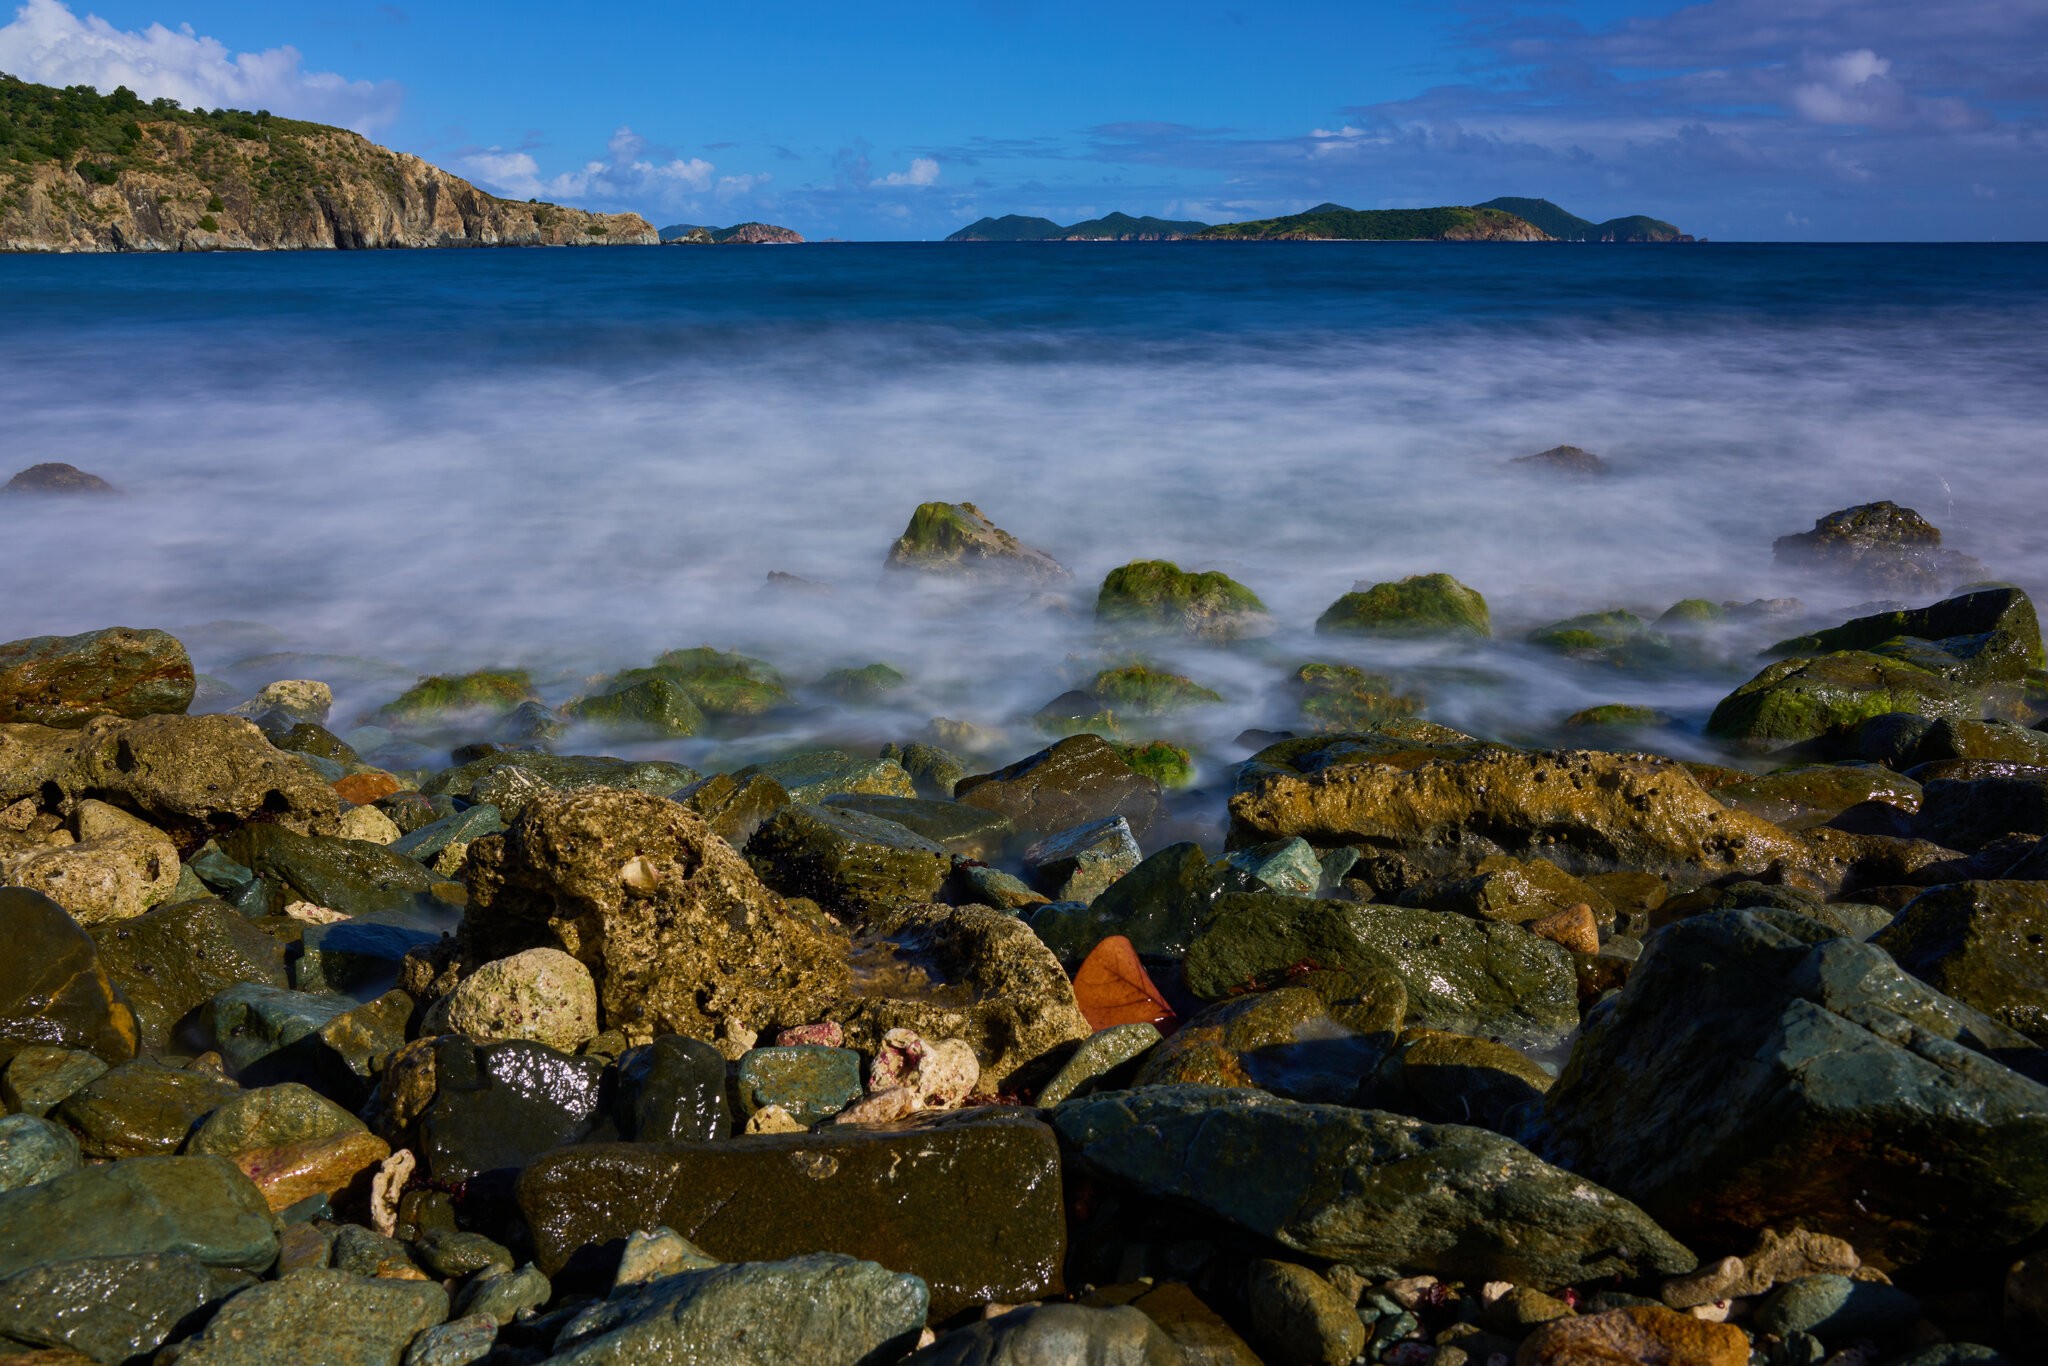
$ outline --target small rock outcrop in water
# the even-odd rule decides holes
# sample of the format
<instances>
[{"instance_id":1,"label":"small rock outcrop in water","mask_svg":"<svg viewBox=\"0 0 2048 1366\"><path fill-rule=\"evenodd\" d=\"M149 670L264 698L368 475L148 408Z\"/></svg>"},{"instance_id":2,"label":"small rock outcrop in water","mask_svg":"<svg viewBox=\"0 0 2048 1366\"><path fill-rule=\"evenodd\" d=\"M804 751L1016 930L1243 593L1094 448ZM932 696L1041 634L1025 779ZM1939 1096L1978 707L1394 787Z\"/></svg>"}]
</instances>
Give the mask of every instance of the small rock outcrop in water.
<instances>
[{"instance_id":1,"label":"small rock outcrop in water","mask_svg":"<svg viewBox=\"0 0 2048 1366\"><path fill-rule=\"evenodd\" d=\"M1513 459L1508 463L1513 467L1532 471L1582 477L1602 476L1610 472L1610 466L1603 458L1594 453L1572 445L1562 445L1534 454Z\"/></svg>"},{"instance_id":2,"label":"small rock outcrop in water","mask_svg":"<svg viewBox=\"0 0 2048 1366\"><path fill-rule=\"evenodd\" d=\"M1774 559L1781 565L1812 570L1876 591L1916 595L1947 590L1985 573L1984 566L1973 558L1942 547L1942 533L1917 512L1886 500L1844 509L1819 518L1811 531L1780 537L1773 543Z\"/></svg>"},{"instance_id":3,"label":"small rock outcrop in water","mask_svg":"<svg viewBox=\"0 0 2048 1366\"><path fill-rule=\"evenodd\" d=\"M19 494L107 494L119 491L104 479L63 462L46 462L31 466L18 472L0 489L0 493Z\"/></svg>"},{"instance_id":4,"label":"small rock outcrop in water","mask_svg":"<svg viewBox=\"0 0 2048 1366\"><path fill-rule=\"evenodd\" d=\"M806 239L794 230L776 225L752 221L725 228L714 228L683 224L673 225L660 229L660 240L665 245L714 245L803 244Z\"/></svg>"},{"instance_id":5,"label":"small rock outcrop in water","mask_svg":"<svg viewBox=\"0 0 2048 1366\"><path fill-rule=\"evenodd\" d=\"M1035 581L1058 581L1070 577L1067 570L1049 555L1024 544L995 524L972 503L925 503L916 509L906 530L890 548L884 568L975 579L1017 578Z\"/></svg>"}]
</instances>

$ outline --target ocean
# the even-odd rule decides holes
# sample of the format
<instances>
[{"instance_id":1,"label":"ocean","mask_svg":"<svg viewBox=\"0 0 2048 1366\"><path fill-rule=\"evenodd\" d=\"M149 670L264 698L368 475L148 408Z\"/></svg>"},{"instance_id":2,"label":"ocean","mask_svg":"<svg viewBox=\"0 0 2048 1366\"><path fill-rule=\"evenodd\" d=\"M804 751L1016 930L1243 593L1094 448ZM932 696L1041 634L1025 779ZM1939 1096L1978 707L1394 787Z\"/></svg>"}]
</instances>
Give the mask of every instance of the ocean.
<instances>
[{"instance_id":1,"label":"ocean","mask_svg":"<svg viewBox=\"0 0 2048 1366\"><path fill-rule=\"evenodd\" d=\"M62 460L111 479L125 498L5 501L0 639L129 624L180 632L202 671L246 690L276 677L325 677L339 692L338 731L425 672L523 664L555 701L664 649L707 643L768 658L797 684L837 667L887 661L911 681L872 709L799 706L748 736L628 746L575 736L569 748L721 764L804 744L874 745L945 715L996 729L1012 759L1041 744L1028 715L1102 666L1141 653L1223 692L1226 704L1164 727L1221 765L1240 729L1287 727L1286 672L1307 658L1359 663L1393 674L1440 721L1506 739L1543 740L1566 713L1602 702L1637 702L1670 712L1669 752L1709 754L1697 728L1715 699L1754 670L1753 649L1805 620L1837 621L1864 603L1856 591L1797 579L1772 561L1771 541L1837 508L1885 498L1916 508L2000 579L2048 588L2048 246L1684 246L1171 243L0 257L0 472ZM1245 649L1139 646L1097 635L1090 607L1104 572L1137 557L1228 571L1272 608L1276 634ZM1652 619L1680 597L1739 602L1793 595L1806 609L1731 635L1718 667L1643 677L1529 649L1527 630L1574 613L1625 607ZM881 561L917 503L966 500L1075 572L1065 596L959 594L884 582ZM1496 622L1492 644L1334 643L1311 634L1315 615L1356 582L1438 570L1484 592ZM1614 467L1604 480L1536 478L1505 462L1564 442L1596 451ZM771 570L802 576L822 591L769 590Z\"/></svg>"}]
</instances>

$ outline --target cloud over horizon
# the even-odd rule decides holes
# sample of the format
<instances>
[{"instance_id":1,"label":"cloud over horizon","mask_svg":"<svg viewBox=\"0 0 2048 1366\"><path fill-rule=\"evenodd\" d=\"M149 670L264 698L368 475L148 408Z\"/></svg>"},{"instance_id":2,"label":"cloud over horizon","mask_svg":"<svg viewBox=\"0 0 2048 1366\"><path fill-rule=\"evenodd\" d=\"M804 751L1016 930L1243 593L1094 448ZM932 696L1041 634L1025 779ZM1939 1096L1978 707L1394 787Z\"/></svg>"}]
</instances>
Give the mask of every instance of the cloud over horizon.
<instances>
[{"instance_id":1,"label":"cloud over horizon","mask_svg":"<svg viewBox=\"0 0 2048 1366\"><path fill-rule=\"evenodd\" d=\"M123 84L145 99L171 98L188 107L267 109L284 116L339 125L366 135L398 118L404 92L396 82L351 80L334 73L306 71L299 51L289 45L253 53L235 53L218 40L197 34L188 24L172 29L156 23L138 31L122 30L95 16L79 17L63 0L25 0L0 30L0 69L27 81L56 86L91 85L106 93Z\"/></svg>"}]
</instances>

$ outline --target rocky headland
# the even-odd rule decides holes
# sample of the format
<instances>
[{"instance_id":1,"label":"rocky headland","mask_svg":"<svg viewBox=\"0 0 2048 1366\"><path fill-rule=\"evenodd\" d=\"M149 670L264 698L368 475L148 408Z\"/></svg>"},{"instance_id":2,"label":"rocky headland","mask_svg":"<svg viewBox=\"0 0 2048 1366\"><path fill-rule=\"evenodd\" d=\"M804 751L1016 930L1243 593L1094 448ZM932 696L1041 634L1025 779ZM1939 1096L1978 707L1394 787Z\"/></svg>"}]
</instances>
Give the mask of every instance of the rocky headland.
<instances>
[{"instance_id":1,"label":"rocky headland","mask_svg":"<svg viewBox=\"0 0 2048 1366\"><path fill-rule=\"evenodd\" d=\"M1911 509L1872 503L1779 543L1784 571L1911 597L1755 647L1785 611L1691 599L1652 619L1613 607L1543 626L1524 643L1608 679L1687 669L1730 679L1721 706L1693 723L1717 758L1673 744L1684 722L1616 704L1560 721L1569 744L1510 743L1427 720L1430 678L1370 674L1342 657L1359 640L1485 643L1499 618L1482 594L1442 572L1357 585L1314 623L1330 658L1278 659L1268 604L1228 574L1136 559L1071 598L1102 633L1104 667L1005 736L942 717L875 750L796 748L712 771L604 752L669 737L768 734L797 708L860 710L905 682L886 662L793 680L769 661L699 645L554 695L519 667L423 678L348 716L318 677L225 686L173 634L124 626L0 645L0 1297L0 1337L30 1362L727 1363L1389 1363L1393 1366L1982 1366L2044 1360L2048 1303L2048 684L2034 604L1951 550ZM930 503L875 557L888 592L936 580L1004 608L1073 590L1072 574L970 504ZM1241 737L1235 759L1183 747L1177 726L1223 693L1144 658L1163 641L1270 667L1269 730ZM1598 475L1598 459L1566 446L1524 468L1529 478ZM27 480L9 498L80 497L74 472Z\"/></svg>"}]
</instances>

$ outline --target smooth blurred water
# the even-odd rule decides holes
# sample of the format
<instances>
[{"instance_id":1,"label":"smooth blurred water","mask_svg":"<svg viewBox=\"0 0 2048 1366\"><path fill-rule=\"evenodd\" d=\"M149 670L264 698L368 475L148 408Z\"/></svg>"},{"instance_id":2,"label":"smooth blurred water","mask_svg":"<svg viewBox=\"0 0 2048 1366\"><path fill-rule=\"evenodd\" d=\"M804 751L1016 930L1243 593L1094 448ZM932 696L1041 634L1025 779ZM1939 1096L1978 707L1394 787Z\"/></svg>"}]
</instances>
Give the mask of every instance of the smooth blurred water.
<instances>
[{"instance_id":1,"label":"smooth blurred water","mask_svg":"<svg viewBox=\"0 0 2048 1366\"><path fill-rule=\"evenodd\" d=\"M796 678L884 658L915 685L882 717L795 717L775 743L891 731L940 712L998 725L1038 706L1100 663L1087 607L1104 571L1137 556L1229 569L1271 603L1283 633L1261 651L1164 653L1233 698L1204 733L1289 720L1273 689L1287 659L1344 657L1413 673L1442 719L1501 732L1538 729L1580 705L1625 699L1698 712L1726 679L1632 680L1503 645L1477 653L1318 643L1307 628L1353 582L1444 569L1487 594L1505 640L1556 616L1622 604L1652 615L1682 596L1743 600L1800 591L1821 614L1854 605L1776 570L1769 543L1835 508L1886 497L1916 507L2002 578L2048 587L2048 248L2026 246L1051 245L1008 247L917 245L0 258L0 472L59 459L109 477L125 499L0 504L0 638L120 624L185 628L229 618L271 629L191 632L200 667L262 682L236 656L286 648L359 658L325 666L359 709L384 700L414 671L528 662L564 697L588 674L705 641L768 655ZM879 564L916 502L966 499L1075 569L1074 611L885 590ZM1503 462L1563 442L1597 450L1617 469L1603 482L1546 480L1509 472ZM770 569L829 583L832 597L762 593Z\"/></svg>"}]
</instances>

